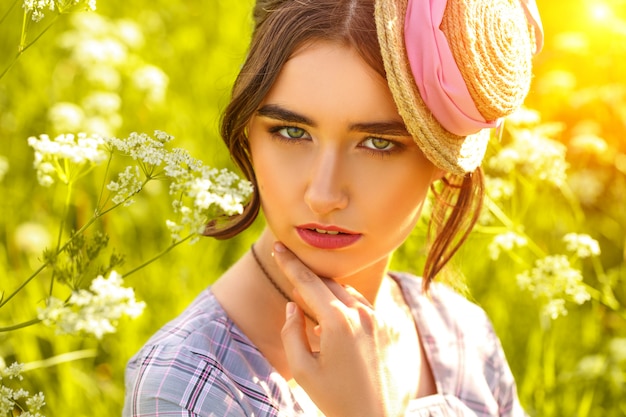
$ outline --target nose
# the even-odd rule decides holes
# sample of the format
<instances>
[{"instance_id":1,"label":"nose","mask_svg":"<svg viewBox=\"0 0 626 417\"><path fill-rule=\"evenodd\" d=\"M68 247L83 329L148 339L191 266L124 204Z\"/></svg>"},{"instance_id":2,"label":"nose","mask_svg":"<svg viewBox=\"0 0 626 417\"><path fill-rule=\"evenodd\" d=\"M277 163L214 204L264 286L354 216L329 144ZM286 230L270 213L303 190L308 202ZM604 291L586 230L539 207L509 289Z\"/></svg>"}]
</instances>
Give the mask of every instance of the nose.
<instances>
[{"instance_id":1,"label":"nose","mask_svg":"<svg viewBox=\"0 0 626 417\"><path fill-rule=\"evenodd\" d=\"M346 208L349 199L346 181L344 174L347 168L341 159L339 152L332 150L324 150L319 152L316 156L310 169L307 187L306 187L304 199L311 211L319 215L323 215Z\"/></svg>"}]
</instances>

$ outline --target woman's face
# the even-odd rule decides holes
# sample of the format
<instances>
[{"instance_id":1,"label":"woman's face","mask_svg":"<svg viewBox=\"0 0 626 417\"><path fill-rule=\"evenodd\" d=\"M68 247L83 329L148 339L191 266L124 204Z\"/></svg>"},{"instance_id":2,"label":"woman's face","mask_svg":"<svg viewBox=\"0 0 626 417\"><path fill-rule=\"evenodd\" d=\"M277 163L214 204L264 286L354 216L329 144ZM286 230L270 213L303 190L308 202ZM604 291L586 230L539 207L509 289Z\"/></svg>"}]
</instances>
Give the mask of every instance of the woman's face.
<instances>
[{"instance_id":1,"label":"woman's face","mask_svg":"<svg viewBox=\"0 0 626 417\"><path fill-rule=\"evenodd\" d=\"M384 79L366 64L353 49L333 43L318 42L298 50L284 66L276 81L249 124L249 137L251 153L266 221L275 238L287 246L316 273L322 276L342 280L363 272L381 273L385 271L391 254L407 237L417 222L428 188L439 172L423 155L406 130Z\"/></svg>"}]
</instances>

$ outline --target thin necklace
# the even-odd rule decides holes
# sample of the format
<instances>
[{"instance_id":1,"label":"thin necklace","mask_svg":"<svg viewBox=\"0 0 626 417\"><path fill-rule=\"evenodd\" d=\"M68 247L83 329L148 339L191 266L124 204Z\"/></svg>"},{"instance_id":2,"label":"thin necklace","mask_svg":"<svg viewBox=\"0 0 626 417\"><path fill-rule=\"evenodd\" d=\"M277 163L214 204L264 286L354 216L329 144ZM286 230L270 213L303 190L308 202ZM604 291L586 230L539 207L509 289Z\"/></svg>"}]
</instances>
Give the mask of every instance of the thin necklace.
<instances>
[{"instance_id":1,"label":"thin necklace","mask_svg":"<svg viewBox=\"0 0 626 417\"><path fill-rule=\"evenodd\" d=\"M267 279L283 298L288 302L292 302L292 299L282 289L271 276L265 268L261 262L255 250L254 243L251 247L251 252L257 264ZM314 318L305 311L305 316L315 323L318 322Z\"/></svg>"}]
</instances>

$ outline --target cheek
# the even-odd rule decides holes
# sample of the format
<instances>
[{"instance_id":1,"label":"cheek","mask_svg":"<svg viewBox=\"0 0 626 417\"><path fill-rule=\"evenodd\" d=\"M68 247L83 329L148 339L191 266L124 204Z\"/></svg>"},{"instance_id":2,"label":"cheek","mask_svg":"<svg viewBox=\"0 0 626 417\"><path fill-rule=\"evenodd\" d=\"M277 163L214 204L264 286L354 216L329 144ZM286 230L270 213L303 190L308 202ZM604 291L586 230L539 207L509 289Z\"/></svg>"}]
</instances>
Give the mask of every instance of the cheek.
<instances>
[{"instance_id":1,"label":"cheek","mask_svg":"<svg viewBox=\"0 0 626 417\"><path fill-rule=\"evenodd\" d=\"M265 149L256 149L252 148L253 161L253 165L263 205L277 201L280 205L280 201L287 199L289 195L294 193L298 188L298 174L302 167L298 168L290 159L281 157L275 152L263 152Z\"/></svg>"},{"instance_id":2,"label":"cheek","mask_svg":"<svg viewBox=\"0 0 626 417\"><path fill-rule=\"evenodd\" d=\"M428 170L417 172L412 172L412 170L406 170L403 176L394 175L389 177L396 179L393 181L389 181L384 185L379 185L378 192L372 194L369 199L369 204L364 206L370 208L372 217L382 217L388 221L384 226L390 228L389 232L397 232L402 235L410 233L418 220L425 200L429 190L430 184L431 172Z\"/></svg>"}]
</instances>

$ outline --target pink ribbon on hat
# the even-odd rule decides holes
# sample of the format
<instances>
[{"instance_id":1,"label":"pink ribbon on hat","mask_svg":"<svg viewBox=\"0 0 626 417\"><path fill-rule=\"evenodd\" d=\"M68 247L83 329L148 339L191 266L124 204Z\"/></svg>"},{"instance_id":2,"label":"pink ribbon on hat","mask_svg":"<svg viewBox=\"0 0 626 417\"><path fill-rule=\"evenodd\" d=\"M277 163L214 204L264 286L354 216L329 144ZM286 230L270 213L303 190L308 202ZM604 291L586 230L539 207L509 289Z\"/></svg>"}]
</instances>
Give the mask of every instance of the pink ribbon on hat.
<instances>
[{"instance_id":1,"label":"pink ribbon on hat","mask_svg":"<svg viewBox=\"0 0 626 417\"><path fill-rule=\"evenodd\" d=\"M499 125L499 120L487 121L478 111L455 61L444 33L440 29L446 5L446 0L409 0L405 19L404 34L408 59L416 84L425 103L442 126L451 133L461 136L474 134L485 128L492 128ZM543 34L541 22L535 0L520 0L528 20L535 28L536 47L535 54L541 50L543 43Z\"/></svg>"}]
</instances>

